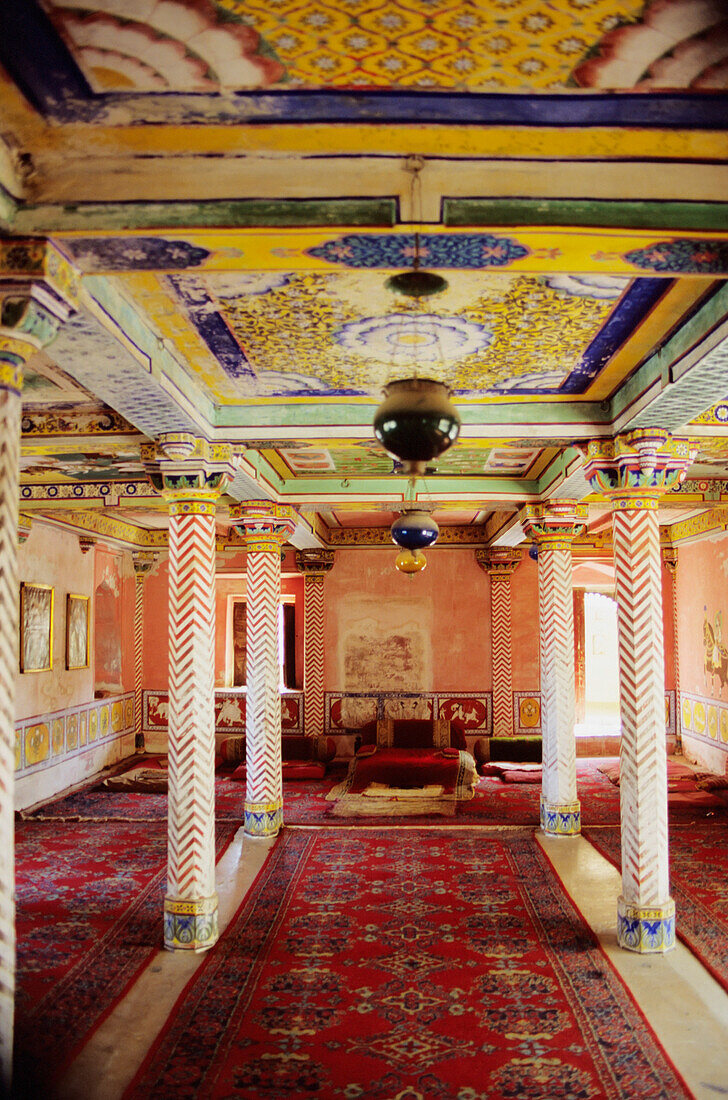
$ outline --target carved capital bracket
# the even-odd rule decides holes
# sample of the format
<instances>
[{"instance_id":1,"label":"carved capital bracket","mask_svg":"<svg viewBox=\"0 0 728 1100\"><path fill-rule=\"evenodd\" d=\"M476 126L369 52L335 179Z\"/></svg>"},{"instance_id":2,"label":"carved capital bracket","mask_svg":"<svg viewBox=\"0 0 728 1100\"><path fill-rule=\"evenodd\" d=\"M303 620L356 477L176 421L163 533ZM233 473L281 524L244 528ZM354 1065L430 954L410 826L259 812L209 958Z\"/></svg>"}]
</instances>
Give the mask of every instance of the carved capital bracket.
<instances>
[{"instance_id":1,"label":"carved capital bracket","mask_svg":"<svg viewBox=\"0 0 728 1100\"><path fill-rule=\"evenodd\" d=\"M84 554L88 553L96 544L96 539L89 536L82 535L78 537L80 550Z\"/></svg>"},{"instance_id":2,"label":"carved capital bracket","mask_svg":"<svg viewBox=\"0 0 728 1100\"><path fill-rule=\"evenodd\" d=\"M573 500L558 500L545 503L525 506L521 513L525 532L531 536L541 549L568 549L576 536L584 533L588 516L588 506Z\"/></svg>"},{"instance_id":3,"label":"carved capital bracket","mask_svg":"<svg viewBox=\"0 0 728 1100\"><path fill-rule=\"evenodd\" d=\"M678 565L678 549L674 547L663 546L661 550L663 564L674 579L677 573Z\"/></svg>"},{"instance_id":4,"label":"carved capital bracket","mask_svg":"<svg viewBox=\"0 0 728 1100\"><path fill-rule=\"evenodd\" d=\"M515 548L505 547L503 548L477 549L475 553L476 561L481 568L490 575L492 580L503 579L509 579L515 571L522 559L522 550Z\"/></svg>"},{"instance_id":5,"label":"carved capital bracket","mask_svg":"<svg viewBox=\"0 0 728 1100\"><path fill-rule=\"evenodd\" d=\"M298 571L304 575L307 581L323 581L326 575L334 565L335 551L316 548L296 550L296 564Z\"/></svg>"},{"instance_id":6,"label":"carved capital bracket","mask_svg":"<svg viewBox=\"0 0 728 1100\"><path fill-rule=\"evenodd\" d=\"M141 448L141 457L151 485L170 505L170 514L215 514L217 501L227 487L235 472L236 464L228 444L211 444L206 440L187 433L169 433L161 436L155 444L144 444Z\"/></svg>"},{"instance_id":7,"label":"carved capital bracket","mask_svg":"<svg viewBox=\"0 0 728 1100\"><path fill-rule=\"evenodd\" d=\"M31 516L21 513L18 518L18 541L20 545L26 542L31 530L33 521Z\"/></svg>"},{"instance_id":8,"label":"carved capital bracket","mask_svg":"<svg viewBox=\"0 0 728 1100\"><path fill-rule=\"evenodd\" d=\"M683 481L696 452L688 438L671 437L666 431L656 428L638 428L610 440L592 440L585 447L584 473L593 491L606 497L611 503L613 510L655 510L660 497Z\"/></svg>"},{"instance_id":9,"label":"carved capital bracket","mask_svg":"<svg viewBox=\"0 0 728 1100\"><path fill-rule=\"evenodd\" d=\"M232 522L242 533L247 551L271 551L280 552L281 548L294 532L298 516L295 510L292 506L257 500L255 501L244 501L231 507L230 512Z\"/></svg>"},{"instance_id":10,"label":"carved capital bracket","mask_svg":"<svg viewBox=\"0 0 728 1100\"><path fill-rule=\"evenodd\" d=\"M154 566L158 556L156 552L150 551L132 551L132 560L135 576L136 583L142 585Z\"/></svg>"}]
</instances>

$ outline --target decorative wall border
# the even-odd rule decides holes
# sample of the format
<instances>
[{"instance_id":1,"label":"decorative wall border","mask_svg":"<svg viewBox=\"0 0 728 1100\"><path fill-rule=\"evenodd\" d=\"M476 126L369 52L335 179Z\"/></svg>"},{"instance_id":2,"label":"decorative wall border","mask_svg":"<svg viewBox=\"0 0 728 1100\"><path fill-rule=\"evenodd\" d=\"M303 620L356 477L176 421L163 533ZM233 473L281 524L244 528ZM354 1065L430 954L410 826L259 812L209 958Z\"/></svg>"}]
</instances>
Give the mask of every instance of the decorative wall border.
<instances>
[{"instance_id":1,"label":"decorative wall border","mask_svg":"<svg viewBox=\"0 0 728 1100\"><path fill-rule=\"evenodd\" d=\"M728 753L728 702L687 692L681 690L681 704L680 727L681 734L694 738Z\"/></svg>"},{"instance_id":2,"label":"decorative wall border","mask_svg":"<svg viewBox=\"0 0 728 1100\"><path fill-rule=\"evenodd\" d=\"M460 718L464 723L468 735L490 736L492 732L492 692L488 690L472 692L349 692L331 691L325 692L325 734L331 736L342 735L375 719L408 717L415 718Z\"/></svg>"},{"instance_id":3,"label":"decorative wall border","mask_svg":"<svg viewBox=\"0 0 728 1100\"><path fill-rule=\"evenodd\" d=\"M15 775L20 776L34 773L61 761L81 754L96 745L113 741L124 735L134 733L134 693L130 692L21 720L15 724Z\"/></svg>"},{"instance_id":4,"label":"decorative wall border","mask_svg":"<svg viewBox=\"0 0 728 1100\"><path fill-rule=\"evenodd\" d=\"M668 737L676 737L676 694L675 690L671 689L665 691L666 723L666 733Z\"/></svg>"},{"instance_id":5,"label":"decorative wall border","mask_svg":"<svg viewBox=\"0 0 728 1100\"><path fill-rule=\"evenodd\" d=\"M246 709L246 696L244 691L235 691L220 689L215 691L215 735L245 735ZM142 733L168 732L168 716L169 694L168 689L156 690L144 689L142 693ZM281 719L282 731L287 734L303 734L304 726L304 699L303 692L281 692Z\"/></svg>"}]
</instances>

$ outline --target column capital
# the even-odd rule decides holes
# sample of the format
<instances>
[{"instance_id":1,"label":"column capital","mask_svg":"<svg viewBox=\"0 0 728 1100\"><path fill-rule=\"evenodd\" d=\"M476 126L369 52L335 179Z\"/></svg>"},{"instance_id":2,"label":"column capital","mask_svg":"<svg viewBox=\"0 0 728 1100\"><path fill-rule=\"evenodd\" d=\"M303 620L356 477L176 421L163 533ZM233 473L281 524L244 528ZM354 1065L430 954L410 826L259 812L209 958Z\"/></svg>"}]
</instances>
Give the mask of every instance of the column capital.
<instances>
[{"instance_id":1,"label":"column capital","mask_svg":"<svg viewBox=\"0 0 728 1100\"><path fill-rule=\"evenodd\" d=\"M206 440L184 432L162 434L156 443L141 445L141 458L152 486L170 505L170 514L215 514L217 501L224 492L235 472L235 464L230 446L226 444L211 444Z\"/></svg>"},{"instance_id":2,"label":"column capital","mask_svg":"<svg viewBox=\"0 0 728 1100\"><path fill-rule=\"evenodd\" d=\"M594 491L603 495L610 501L613 510L655 510L660 497L680 483L693 459L695 451L688 438L672 437L661 428L638 428L618 436L611 440L591 440L584 450L584 473Z\"/></svg>"},{"instance_id":3,"label":"column capital","mask_svg":"<svg viewBox=\"0 0 728 1100\"><path fill-rule=\"evenodd\" d=\"M519 548L503 547L492 547L494 548L476 549L475 554L476 561L481 568L490 575L492 579L509 579L515 571L522 559L522 552Z\"/></svg>"},{"instance_id":4,"label":"column capital","mask_svg":"<svg viewBox=\"0 0 728 1100\"><path fill-rule=\"evenodd\" d=\"M524 529L537 543L540 549L569 549L574 538L584 532L588 515L588 506L573 500L555 500L532 505L526 505L522 511Z\"/></svg>"},{"instance_id":5,"label":"column capital","mask_svg":"<svg viewBox=\"0 0 728 1100\"><path fill-rule=\"evenodd\" d=\"M295 558L298 571L304 575L307 580L322 581L334 565L335 551L316 548L309 548L301 550L296 550Z\"/></svg>"},{"instance_id":6,"label":"column capital","mask_svg":"<svg viewBox=\"0 0 728 1100\"><path fill-rule=\"evenodd\" d=\"M46 288L41 282L6 280L0 277L0 388L9 389L18 393L22 392L23 370L24 364L41 348L53 340L61 324L66 321L71 312L71 307Z\"/></svg>"},{"instance_id":7,"label":"column capital","mask_svg":"<svg viewBox=\"0 0 728 1100\"><path fill-rule=\"evenodd\" d=\"M90 536L84 535L80 535L78 538L80 550L84 554L88 553L96 544L96 539Z\"/></svg>"},{"instance_id":8,"label":"column capital","mask_svg":"<svg viewBox=\"0 0 728 1100\"><path fill-rule=\"evenodd\" d=\"M230 513L232 521L242 534L248 551L278 551L295 531L297 514L293 506L258 500L241 502L231 507Z\"/></svg>"},{"instance_id":9,"label":"column capital","mask_svg":"<svg viewBox=\"0 0 728 1100\"><path fill-rule=\"evenodd\" d=\"M158 557L157 553L153 551L132 551L132 560L136 582L143 583L147 576L151 571Z\"/></svg>"}]
</instances>

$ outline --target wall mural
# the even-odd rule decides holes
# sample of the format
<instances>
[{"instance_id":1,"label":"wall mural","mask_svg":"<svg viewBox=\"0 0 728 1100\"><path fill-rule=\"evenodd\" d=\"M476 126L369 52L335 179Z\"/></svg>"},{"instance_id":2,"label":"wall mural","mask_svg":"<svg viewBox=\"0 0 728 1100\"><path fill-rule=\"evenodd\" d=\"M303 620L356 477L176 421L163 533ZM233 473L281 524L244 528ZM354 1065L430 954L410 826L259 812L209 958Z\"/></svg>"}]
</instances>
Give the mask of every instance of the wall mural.
<instances>
[{"instance_id":1,"label":"wall mural","mask_svg":"<svg viewBox=\"0 0 728 1100\"><path fill-rule=\"evenodd\" d=\"M723 631L723 615L722 610L709 615L707 605L704 610L703 636L704 658L704 680L706 684L710 675L710 686L714 691L717 679L720 689L724 689L728 681L728 647L725 643Z\"/></svg>"}]
</instances>

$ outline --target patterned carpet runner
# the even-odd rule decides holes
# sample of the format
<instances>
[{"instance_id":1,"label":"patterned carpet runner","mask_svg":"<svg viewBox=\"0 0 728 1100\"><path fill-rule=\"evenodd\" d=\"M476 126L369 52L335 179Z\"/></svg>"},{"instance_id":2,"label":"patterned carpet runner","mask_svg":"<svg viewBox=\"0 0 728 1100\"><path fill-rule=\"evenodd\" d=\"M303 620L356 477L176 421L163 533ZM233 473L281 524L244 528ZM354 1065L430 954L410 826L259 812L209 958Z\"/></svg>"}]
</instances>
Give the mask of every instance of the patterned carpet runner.
<instances>
[{"instance_id":1,"label":"patterned carpet runner","mask_svg":"<svg viewBox=\"0 0 728 1100\"><path fill-rule=\"evenodd\" d=\"M316 1096L346 1100L454 1100L620 1098L673 1100L690 1095L530 835L451 829L401 830L393 844L391 831L356 829L286 830L216 950L205 958L126 1095L141 1100L156 1096L270 1098Z\"/></svg>"},{"instance_id":2,"label":"patterned carpet runner","mask_svg":"<svg viewBox=\"0 0 728 1100\"><path fill-rule=\"evenodd\" d=\"M125 993L155 950L162 947L162 907L166 876L167 833L165 824L115 822L113 828L85 823L25 821L16 830L17 975L16 1014L16 1094L35 1098L52 1096L49 1082L89 1037ZM235 826L218 827L217 850L220 855L234 835Z\"/></svg>"},{"instance_id":3,"label":"patterned carpet runner","mask_svg":"<svg viewBox=\"0 0 728 1100\"><path fill-rule=\"evenodd\" d=\"M167 794L112 791L93 785L27 814L32 820L127 820L146 821L167 820ZM487 825L539 825L540 784L505 783L495 777L482 777L479 782L474 799L456 804L454 818L457 823ZM284 782L284 822L291 825L339 825L362 824L357 818L337 817L333 811L336 804L326 800L326 794L344 778L344 769L334 769L322 780ZM604 760L591 759L577 761L578 796L582 801L582 825L619 825L619 790L598 768ZM669 820L674 823L720 819L728 823L728 802L705 792L694 792L690 795L671 794L669 800ZM226 773L216 775L216 819L220 822L242 822L246 784L231 780ZM384 814L379 817L368 817L367 823L373 825L437 825L431 814L397 819Z\"/></svg>"},{"instance_id":4,"label":"patterned carpet runner","mask_svg":"<svg viewBox=\"0 0 728 1100\"><path fill-rule=\"evenodd\" d=\"M728 991L728 868L728 831L725 826L696 824L689 828L674 828L669 833L671 891L676 907L676 933L724 987ZM621 844L619 828L585 830L585 837L619 869L621 865Z\"/></svg>"}]
</instances>

